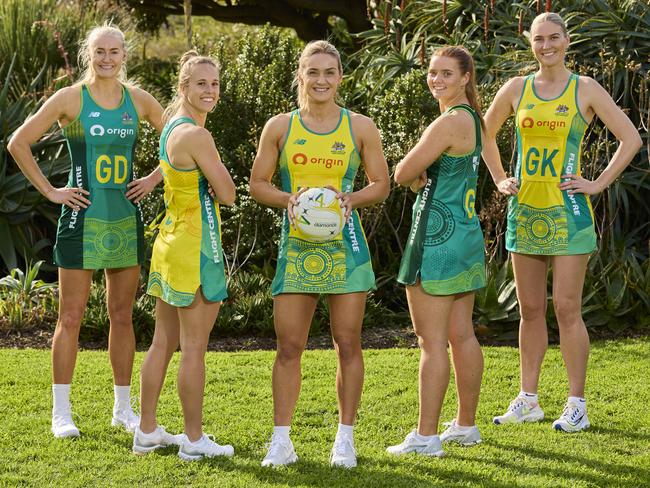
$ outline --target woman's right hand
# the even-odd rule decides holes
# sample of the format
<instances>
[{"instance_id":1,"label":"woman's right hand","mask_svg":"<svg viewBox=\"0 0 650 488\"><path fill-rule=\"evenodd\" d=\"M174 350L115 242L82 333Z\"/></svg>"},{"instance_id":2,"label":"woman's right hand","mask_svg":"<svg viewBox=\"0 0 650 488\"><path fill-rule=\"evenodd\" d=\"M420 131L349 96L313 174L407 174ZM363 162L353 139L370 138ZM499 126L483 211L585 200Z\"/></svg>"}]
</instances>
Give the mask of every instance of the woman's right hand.
<instances>
[{"instance_id":1,"label":"woman's right hand","mask_svg":"<svg viewBox=\"0 0 650 488\"><path fill-rule=\"evenodd\" d=\"M91 203L84 195L88 196L89 192L82 188L75 188L66 187L62 188L53 188L45 195L51 202L65 205L78 212L82 208L87 208Z\"/></svg>"},{"instance_id":2,"label":"woman's right hand","mask_svg":"<svg viewBox=\"0 0 650 488\"><path fill-rule=\"evenodd\" d=\"M517 178L513 177L507 177L496 184L498 191L503 194L508 195L515 195L519 192L518 182Z\"/></svg>"},{"instance_id":3,"label":"woman's right hand","mask_svg":"<svg viewBox=\"0 0 650 488\"><path fill-rule=\"evenodd\" d=\"M295 222L295 214L293 208L297 205L299 196L310 188L304 187L297 192L290 195L287 205L287 213L290 224L296 229Z\"/></svg>"}]
</instances>

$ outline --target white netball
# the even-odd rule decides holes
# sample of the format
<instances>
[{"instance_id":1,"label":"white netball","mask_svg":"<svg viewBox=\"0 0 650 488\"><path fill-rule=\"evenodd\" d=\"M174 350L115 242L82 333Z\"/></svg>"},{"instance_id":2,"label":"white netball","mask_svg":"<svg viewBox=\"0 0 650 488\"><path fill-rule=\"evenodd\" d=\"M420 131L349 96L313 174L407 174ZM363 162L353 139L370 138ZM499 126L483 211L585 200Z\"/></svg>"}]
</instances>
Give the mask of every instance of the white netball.
<instances>
[{"instance_id":1,"label":"white netball","mask_svg":"<svg viewBox=\"0 0 650 488\"><path fill-rule=\"evenodd\" d=\"M295 224L299 234L307 240L315 242L322 242L334 239L339 235L344 225L344 212L340 205L340 201L336 197L336 192L326 188L310 188L298 197L297 204L293 207L295 218Z\"/></svg>"}]
</instances>

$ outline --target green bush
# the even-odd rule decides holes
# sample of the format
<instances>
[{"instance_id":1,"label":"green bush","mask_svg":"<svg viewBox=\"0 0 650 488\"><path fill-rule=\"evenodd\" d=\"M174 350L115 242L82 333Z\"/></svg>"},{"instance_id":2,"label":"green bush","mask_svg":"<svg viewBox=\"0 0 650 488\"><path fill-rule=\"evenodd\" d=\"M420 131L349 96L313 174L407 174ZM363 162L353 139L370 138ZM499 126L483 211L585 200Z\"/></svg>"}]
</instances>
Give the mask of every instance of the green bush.
<instances>
[{"instance_id":1,"label":"green bush","mask_svg":"<svg viewBox=\"0 0 650 488\"><path fill-rule=\"evenodd\" d=\"M33 265L29 264L24 272L17 268L11 270L10 274L0 280L0 329L26 329L43 325L48 322L56 321L58 303L57 298L57 283L48 283L36 278L44 261L38 261Z\"/></svg>"}]
</instances>

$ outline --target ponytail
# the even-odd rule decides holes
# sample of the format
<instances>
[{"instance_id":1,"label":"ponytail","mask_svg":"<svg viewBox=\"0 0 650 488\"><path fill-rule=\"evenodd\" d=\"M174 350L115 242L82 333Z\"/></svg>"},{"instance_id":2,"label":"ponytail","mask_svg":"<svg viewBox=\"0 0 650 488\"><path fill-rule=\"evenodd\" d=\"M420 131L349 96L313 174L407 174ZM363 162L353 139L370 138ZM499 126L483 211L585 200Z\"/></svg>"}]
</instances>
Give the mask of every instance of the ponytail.
<instances>
[{"instance_id":1,"label":"ponytail","mask_svg":"<svg viewBox=\"0 0 650 488\"><path fill-rule=\"evenodd\" d=\"M485 124L479 101L476 80L474 61L470 52L465 48L461 46L448 46L437 49L433 54L433 56L447 57L455 59L458 63L460 69L463 74L469 73L469 80L465 87L465 93L469 103L476 113L479 119L481 127L485 131Z\"/></svg>"}]
</instances>

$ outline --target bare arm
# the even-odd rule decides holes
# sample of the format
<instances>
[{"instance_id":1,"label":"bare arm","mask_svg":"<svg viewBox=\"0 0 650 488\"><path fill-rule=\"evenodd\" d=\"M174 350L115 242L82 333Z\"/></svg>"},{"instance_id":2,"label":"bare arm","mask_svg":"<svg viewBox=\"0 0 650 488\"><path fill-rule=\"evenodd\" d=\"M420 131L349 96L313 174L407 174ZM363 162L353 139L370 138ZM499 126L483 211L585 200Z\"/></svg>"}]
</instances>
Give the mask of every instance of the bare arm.
<instances>
[{"instance_id":1,"label":"bare arm","mask_svg":"<svg viewBox=\"0 0 650 488\"><path fill-rule=\"evenodd\" d=\"M449 114L443 114L428 126L418 142L397 166L394 175L395 182L403 186L412 186L414 182L421 183L421 176L433 162L437 160L442 154L454 148L455 144L467 143L467 141L458 141L466 135L474 133L473 120L464 112L457 112Z\"/></svg>"},{"instance_id":2,"label":"bare arm","mask_svg":"<svg viewBox=\"0 0 650 488\"><path fill-rule=\"evenodd\" d=\"M236 191L234 183L227 169L223 164L212 137L209 131L205 128L194 126L188 126L182 136L178 138L177 143L174 147L174 151L187 154L191 157L207 179L215 194L215 198L220 204L229 205L234 204L236 197Z\"/></svg>"},{"instance_id":3,"label":"bare arm","mask_svg":"<svg viewBox=\"0 0 650 488\"><path fill-rule=\"evenodd\" d=\"M163 109L156 99L147 92L138 88L131 88L131 94L140 118L149 122L159 134L163 129L162 117ZM126 195L126 197L138 203L156 187L164 179L157 166L150 174L144 177L134 180L127 185L128 189Z\"/></svg>"},{"instance_id":4,"label":"bare arm","mask_svg":"<svg viewBox=\"0 0 650 488\"><path fill-rule=\"evenodd\" d=\"M258 203L277 208L288 208L291 193L285 192L273 185L271 181L276 169L280 150L280 143L284 139L288 126L289 114L281 114L270 119L265 126L261 135L257 153L254 161L249 182L251 195Z\"/></svg>"},{"instance_id":5,"label":"bare arm","mask_svg":"<svg viewBox=\"0 0 650 488\"><path fill-rule=\"evenodd\" d=\"M510 80L503 86L498 91L493 101L484 118L486 126L486 132L483 144L482 157L486 164L494 182L500 192L509 195L515 195L518 191L518 183L515 177L508 178L504 170L496 141L496 136L503 125L513 112L518 99L521 95L523 88L523 78L515 78Z\"/></svg>"},{"instance_id":6,"label":"bare arm","mask_svg":"<svg viewBox=\"0 0 650 488\"><path fill-rule=\"evenodd\" d=\"M592 112L602 120L605 125L615 136L619 140L619 145L608 165L595 181L591 181L574 174L562 175L562 178L569 179L560 184L560 190L569 190L569 193L578 193L595 194L601 192L617 178L629 164L642 146L642 140L637 130L627 116L616 104L604 88L596 81L587 77L580 77L580 87L584 94L584 107L583 114Z\"/></svg>"},{"instance_id":7,"label":"bare arm","mask_svg":"<svg viewBox=\"0 0 650 488\"><path fill-rule=\"evenodd\" d=\"M81 207L86 208L91 202L82 195L90 195L87 190L80 188L54 188L44 175L33 156L30 146L38 141L57 121L70 122L76 117L80 109L79 87L68 87L57 92L32 116L28 118L22 126L14 133L8 146L9 151L19 167L28 179L41 194L54 203L64 204L74 209Z\"/></svg>"},{"instance_id":8,"label":"bare arm","mask_svg":"<svg viewBox=\"0 0 650 488\"><path fill-rule=\"evenodd\" d=\"M371 119L363 115L353 114L351 118L353 131L355 135L365 173L369 183L357 192L350 192L343 188L337 196L341 201L341 206L347 210L344 218L348 218L353 208L361 208L381 202L387 198L390 190L390 184L387 163L383 153L379 131Z\"/></svg>"}]
</instances>

